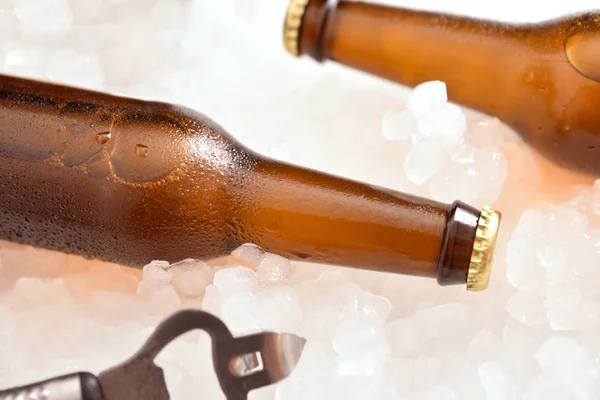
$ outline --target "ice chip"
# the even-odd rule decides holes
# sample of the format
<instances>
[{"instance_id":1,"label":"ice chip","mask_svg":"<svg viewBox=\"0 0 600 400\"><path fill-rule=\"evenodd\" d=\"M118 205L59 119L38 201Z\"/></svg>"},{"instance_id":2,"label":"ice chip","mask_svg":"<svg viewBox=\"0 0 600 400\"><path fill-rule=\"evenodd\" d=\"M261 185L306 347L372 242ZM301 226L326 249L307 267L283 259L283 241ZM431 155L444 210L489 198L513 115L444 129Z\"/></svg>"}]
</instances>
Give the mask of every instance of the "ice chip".
<instances>
[{"instance_id":1,"label":"ice chip","mask_svg":"<svg viewBox=\"0 0 600 400\"><path fill-rule=\"evenodd\" d=\"M202 302L202 308L208 312L218 315L220 311L220 307L222 300L223 295L221 293L218 288L213 285L210 285L206 287L204 296Z\"/></svg>"},{"instance_id":2,"label":"ice chip","mask_svg":"<svg viewBox=\"0 0 600 400\"><path fill-rule=\"evenodd\" d=\"M543 297L534 293L519 291L511 296L507 306L507 310L511 316L523 324L529 326L546 323L546 317L543 301Z\"/></svg>"},{"instance_id":3,"label":"ice chip","mask_svg":"<svg viewBox=\"0 0 600 400\"><path fill-rule=\"evenodd\" d=\"M28 48L22 49L12 49L7 51L5 55L5 65L8 69L8 73L12 70L26 70L28 69L33 70L41 64L43 54L42 54L41 50L34 48Z\"/></svg>"},{"instance_id":4,"label":"ice chip","mask_svg":"<svg viewBox=\"0 0 600 400\"><path fill-rule=\"evenodd\" d=\"M85 22L90 22L94 20L99 14L103 1L101 0L85 0L87 1L70 0L69 2L72 13L76 21Z\"/></svg>"},{"instance_id":5,"label":"ice chip","mask_svg":"<svg viewBox=\"0 0 600 400\"><path fill-rule=\"evenodd\" d=\"M348 375L374 375L383 372L385 361L389 355L389 346L386 340L384 332L382 328L378 326L355 320L353 321L344 321L339 325L333 338L333 347L337 354L338 373L343 376Z\"/></svg>"},{"instance_id":6,"label":"ice chip","mask_svg":"<svg viewBox=\"0 0 600 400\"><path fill-rule=\"evenodd\" d=\"M425 337L435 337L460 334L462 330L468 326L468 319L469 311L468 306L458 303L448 303L433 307L422 309L416 312L416 317L420 330Z\"/></svg>"},{"instance_id":7,"label":"ice chip","mask_svg":"<svg viewBox=\"0 0 600 400\"><path fill-rule=\"evenodd\" d=\"M367 291L363 291L359 299L358 310L361 315L376 322L378 325L384 325L392 308L391 302L385 297L373 294Z\"/></svg>"},{"instance_id":8,"label":"ice chip","mask_svg":"<svg viewBox=\"0 0 600 400\"><path fill-rule=\"evenodd\" d=\"M143 267L143 284L150 286L158 286L169 285L172 280L172 272L169 268L169 263L165 261L161 261L155 260L148 264Z\"/></svg>"},{"instance_id":9,"label":"ice chip","mask_svg":"<svg viewBox=\"0 0 600 400\"><path fill-rule=\"evenodd\" d=\"M51 56L47 63L46 69L48 77L52 80L57 82L76 86L89 89L97 89L101 88L104 80L104 76L99 63L94 54L79 52L71 48L67 48L56 52Z\"/></svg>"},{"instance_id":10,"label":"ice chip","mask_svg":"<svg viewBox=\"0 0 600 400\"><path fill-rule=\"evenodd\" d=\"M559 290L549 293L544 304L547 310L547 318L553 330L564 330L587 329L596 321L599 315L598 303L585 299L581 290L577 289L570 289L568 290Z\"/></svg>"},{"instance_id":11,"label":"ice chip","mask_svg":"<svg viewBox=\"0 0 600 400\"><path fill-rule=\"evenodd\" d=\"M479 377L482 385L487 393L487 398L496 400L510 400L514 399L515 393L515 387L514 378L509 374L498 364L491 361L490 361L479 364L478 369Z\"/></svg>"},{"instance_id":12,"label":"ice chip","mask_svg":"<svg viewBox=\"0 0 600 400\"><path fill-rule=\"evenodd\" d=\"M19 22L19 28L24 35L29 36L41 37L51 35L60 35L65 33L70 29L73 17L67 0L17 0L15 6L15 14ZM53 17L48 18L49 14Z\"/></svg>"},{"instance_id":13,"label":"ice chip","mask_svg":"<svg viewBox=\"0 0 600 400\"><path fill-rule=\"evenodd\" d=\"M222 293L229 294L234 294L244 292L254 292L258 290L259 286L256 273L252 269L244 267L234 267L232 268L226 268L216 272L213 279L213 283Z\"/></svg>"},{"instance_id":14,"label":"ice chip","mask_svg":"<svg viewBox=\"0 0 600 400\"><path fill-rule=\"evenodd\" d=\"M439 358L423 355L416 358L414 362L414 380L416 388L424 389L428 389L435 385L443 374L444 370L443 365Z\"/></svg>"},{"instance_id":15,"label":"ice chip","mask_svg":"<svg viewBox=\"0 0 600 400\"><path fill-rule=\"evenodd\" d=\"M451 148L460 144L463 140L467 125L466 118L460 108L453 104L442 104L431 107L419 117L418 126L419 131L427 137L434 139L440 145L445 148Z\"/></svg>"},{"instance_id":16,"label":"ice chip","mask_svg":"<svg viewBox=\"0 0 600 400\"><path fill-rule=\"evenodd\" d=\"M385 139L391 141L408 139L417 132L417 119L411 110L406 109L401 111L390 111L385 114L382 120L382 133Z\"/></svg>"},{"instance_id":17,"label":"ice chip","mask_svg":"<svg viewBox=\"0 0 600 400\"><path fill-rule=\"evenodd\" d=\"M540 291L543 287L543 282L535 267L539 264L535 251L535 246L529 238L521 235L517 235L515 231L507 246L507 268L506 272L508 281L516 288L526 291Z\"/></svg>"},{"instance_id":18,"label":"ice chip","mask_svg":"<svg viewBox=\"0 0 600 400\"><path fill-rule=\"evenodd\" d=\"M408 179L413 183L417 185L422 185L439 171L441 165L442 151L437 142L432 140L424 140L413 144L413 145L406 156L404 163L404 171Z\"/></svg>"},{"instance_id":19,"label":"ice chip","mask_svg":"<svg viewBox=\"0 0 600 400\"><path fill-rule=\"evenodd\" d=\"M254 293L247 293L233 294L228 296L223 299L220 305L220 316L232 331L237 333L244 334L257 331L261 329L261 316L262 312L260 308L260 303Z\"/></svg>"},{"instance_id":20,"label":"ice chip","mask_svg":"<svg viewBox=\"0 0 600 400\"><path fill-rule=\"evenodd\" d=\"M539 375L529 386L524 392L523 396L523 400L538 400L542 399L547 400L576 400L577 398L564 382L562 380L552 376L543 374L545 375Z\"/></svg>"},{"instance_id":21,"label":"ice chip","mask_svg":"<svg viewBox=\"0 0 600 400\"><path fill-rule=\"evenodd\" d=\"M576 340L566 336L558 335L554 335L545 340L537 352L536 357L537 362L542 371L556 378L561 379L565 382L569 390L575 394L577 398L596 398L600 390L600 381L598 378L600 371L597 359L593 358L588 349Z\"/></svg>"},{"instance_id":22,"label":"ice chip","mask_svg":"<svg viewBox=\"0 0 600 400\"><path fill-rule=\"evenodd\" d=\"M267 329L279 331L284 331L293 329L301 323L303 318L303 314L297 294L290 286L275 286L266 289L258 294L261 312L260 315L261 325L263 329Z\"/></svg>"},{"instance_id":23,"label":"ice chip","mask_svg":"<svg viewBox=\"0 0 600 400\"><path fill-rule=\"evenodd\" d=\"M501 128L501 121L497 118L489 118L470 124L466 135L467 141L470 145L479 148L495 148L501 146L503 142L503 134Z\"/></svg>"},{"instance_id":24,"label":"ice chip","mask_svg":"<svg viewBox=\"0 0 600 400\"><path fill-rule=\"evenodd\" d=\"M407 103L407 107L418 119L433 106L435 106L446 103L448 99L447 97L446 84L440 81L430 81L418 85L414 89Z\"/></svg>"},{"instance_id":25,"label":"ice chip","mask_svg":"<svg viewBox=\"0 0 600 400\"><path fill-rule=\"evenodd\" d=\"M431 389L426 392L425 399L428 400L459 400L459 398L454 390L446 386L436 385Z\"/></svg>"},{"instance_id":26,"label":"ice chip","mask_svg":"<svg viewBox=\"0 0 600 400\"><path fill-rule=\"evenodd\" d=\"M554 285L560 283L564 278L563 276L567 267L567 263L568 261L567 256L561 248L556 246L545 246L537 251L537 256L541 265L546 269L547 280L550 285Z\"/></svg>"},{"instance_id":27,"label":"ice chip","mask_svg":"<svg viewBox=\"0 0 600 400\"><path fill-rule=\"evenodd\" d=\"M291 274L291 264L288 259L271 253L265 253L256 267L257 277L262 284L268 284L285 283L289 278Z\"/></svg>"},{"instance_id":28,"label":"ice chip","mask_svg":"<svg viewBox=\"0 0 600 400\"><path fill-rule=\"evenodd\" d=\"M146 302L147 312L153 316L163 316L165 317L179 309L181 306L181 300L171 285L165 285L167 286L153 287L152 290L146 293L142 296L139 296Z\"/></svg>"},{"instance_id":29,"label":"ice chip","mask_svg":"<svg viewBox=\"0 0 600 400\"><path fill-rule=\"evenodd\" d=\"M472 360L479 361L494 359L500 349L501 343L499 338L492 332L485 330L480 330L469 343L469 352Z\"/></svg>"},{"instance_id":30,"label":"ice chip","mask_svg":"<svg viewBox=\"0 0 600 400\"><path fill-rule=\"evenodd\" d=\"M262 259L265 253L261 248L253 244L244 244L234 250L231 254L232 260L242 266L250 268L256 268Z\"/></svg>"},{"instance_id":31,"label":"ice chip","mask_svg":"<svg viewBox=\"0 0 600 400\"><path fill-rule=\"evenodd\" d=\"M201 260L187 259L171 265L170 268L172 275L172 283L174 288L181 297L188 298L198 298L203 296L206 288L211 282L213 274L211 267Z\"/></svg>"},{"instance_id":32,"label":"ice chip","mask_svg":"<svg viewBox=\"0 0 600 400\"><path fill-rule=\"evenodd\" d=\"M396 319L385 326L385 331L387 340L391 347L392 355L399 357L411 356L417 353L423 341L423 336L419 329L417 322L414 318Z\"/></svg>"}]
</instances>

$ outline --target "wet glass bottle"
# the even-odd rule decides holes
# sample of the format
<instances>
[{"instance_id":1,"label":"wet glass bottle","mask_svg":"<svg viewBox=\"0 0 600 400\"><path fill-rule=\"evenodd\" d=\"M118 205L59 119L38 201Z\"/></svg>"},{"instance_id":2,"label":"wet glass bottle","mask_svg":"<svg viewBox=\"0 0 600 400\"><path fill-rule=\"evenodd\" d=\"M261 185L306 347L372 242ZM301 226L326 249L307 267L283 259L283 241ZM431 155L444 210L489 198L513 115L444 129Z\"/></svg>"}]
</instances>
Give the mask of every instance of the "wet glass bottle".
<instances>
[{"instance_id":1,"label":"wet glass bottle","mask_svg":"<svg viewBox=\"0 0 600 400\"><path fill-rule=\"evenodd\" d=\"M562 166L596 175L600 172L600 114L597 110L600 103L600 13L591 13L552 20L536 24L510 24L393 7L358 1L291 0L284 28L284 45L293 55L307 55L319 61L330 60L410 87L431 80L441 80L446 83L450 100L497 117L519 132L525 141L545 156Z\"/></svg>"},{"instance_id":2,"label":"wet glass bottle","mask_svg":"<svg viewBox=\"0 0 600 400\"><path fill-rule=\"evenodd\" d=\"M488 206L481 211L460 202L445 204L332 176L265 158L241 146L218 125L203 115L179 106L125 98L42 82L0 75L0 239L8 240L133 266L141 266L156 258L173 262L189 257L203 259L224 256L243 243L254 243L269 251L289 258L435 278L443 285L467 283L472 290L485 288L500 215Z\"/></svg>"}]
</instances>

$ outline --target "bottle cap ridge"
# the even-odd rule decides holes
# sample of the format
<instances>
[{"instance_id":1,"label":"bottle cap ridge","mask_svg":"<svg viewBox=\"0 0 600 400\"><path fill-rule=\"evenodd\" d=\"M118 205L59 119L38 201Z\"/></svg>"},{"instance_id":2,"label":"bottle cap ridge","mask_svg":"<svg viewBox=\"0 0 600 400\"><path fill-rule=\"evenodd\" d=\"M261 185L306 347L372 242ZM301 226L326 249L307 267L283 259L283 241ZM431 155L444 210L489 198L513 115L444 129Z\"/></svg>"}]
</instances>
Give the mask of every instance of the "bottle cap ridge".
<instances>
[{"instance_id":1,"label":"bottle cap ridge","mask_svg":"<svg viewBox=\"0 0 600 400\"><path fill-rule=\"evenodd\" d=\"M308 4L310 0L290 0L286 13L283 31L283 40L284 46L287 52L294 56L299 56L299 37L302 20Z\"/></svg>"},{"instance_id":2,"label":"bottle cap ridge","mask_svg":"<svg viewBox=\"0 0 600 400\"><path fill-rule=\"evenodd\" d=\"M484 206L481 212L476 231L467 279L467 291L481 291L486 289L488 285L496 242L501 220L501 213L497 210L488 206Z\"/></svg>"}]
</instances>

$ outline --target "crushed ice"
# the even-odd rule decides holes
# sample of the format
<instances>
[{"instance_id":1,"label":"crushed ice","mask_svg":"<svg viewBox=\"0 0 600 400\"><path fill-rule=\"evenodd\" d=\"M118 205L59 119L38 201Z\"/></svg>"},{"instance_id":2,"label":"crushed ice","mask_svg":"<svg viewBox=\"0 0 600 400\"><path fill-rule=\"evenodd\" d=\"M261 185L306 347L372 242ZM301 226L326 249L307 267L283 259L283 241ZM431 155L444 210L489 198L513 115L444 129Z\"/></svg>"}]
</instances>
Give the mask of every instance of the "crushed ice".
<instances>
[{"instance_id":1,"label":"crushed ice","mask_svg":"<svg viewBox=\"0 0 600 400\"><path fill-rule=\"evenodd\" d=\"M410 146L404 160L403 170L408 180L418 187L414 190L423 195L440 201L451 202L457 198L471 204L489 204L495 202L500 194L507 175L507 163L506 158L500 147L503 141L500 123L495 119L488 118L467 122L467 118L459 107L448 102L445 82L432 81L420 84L413 91L403 109L394 109L387 112L382 119L381 130L384 137L390 141L406 141L410 138Z\"/></svg>"},{"instance_id":2,"label":"crushed ice","mask_svg":"<svg viewBox=\"0 0 600 400\"><path fill-rule=\"evenodd\" d=\"M252 397L279 400L344 398L349 399L595 399L600 397L598 327L600 262L600 183L584 190L570 201L541 206L533 203L537 187L526 179L532 164L520 143L506 143L506 130L498 120L475 115L448 102L444 82L427 82L405 95L395 86L330 65L320 66L285 56L279 42L284 1L264 0L264 8L254 8L248 0L205 1L145 0L7 0L0 5L1 72L52 80L116 93L178 103L196 108L220 122L242 142L266 155L344 176L447 201L458 198L477 206L498 201L507 218L489 290L471 297L461 287L440 289L430 280L295 263L249 244L235 250L228 260L208 263L190 259L174 264L154 260L141 271L3 243L0 252L0 388L77 370L97 372L130 356L168 313L183 307L201 307L221 316L237 334L266 329L292 331L309 339L299 365L291 378ZM172 399L222 398L210 361L210 340L205 336L190 336L174 343L156 361L164 368Z\"/></svg>"}]
</instances>

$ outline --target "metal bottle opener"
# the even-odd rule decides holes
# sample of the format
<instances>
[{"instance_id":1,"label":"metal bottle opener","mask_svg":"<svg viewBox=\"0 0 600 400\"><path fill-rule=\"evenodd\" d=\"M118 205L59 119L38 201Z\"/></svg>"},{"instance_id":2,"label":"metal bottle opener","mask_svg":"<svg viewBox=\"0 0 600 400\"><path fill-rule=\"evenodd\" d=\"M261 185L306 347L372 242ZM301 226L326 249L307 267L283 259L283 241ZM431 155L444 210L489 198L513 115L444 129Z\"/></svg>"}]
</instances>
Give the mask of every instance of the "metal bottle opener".
<instances>
[{"instance_id":1,"label":"metal bottle opener","mask_svg":"<svg viewBox=\"0 0 600 400\"><path fill-rule=\"evenodd\" d=\"M98 376L85 372L75 373L16 388L0 391L0 400L168 400L169 396L163 372L154 362L155 357L172 341L186 332L201 328L211 336L213 363L220 385L228 400L246 400L249 392L260 387L271 385L285 379L294 369L299 359L305 344L305 339L293 334L266 332L234 338L229 330L221 320L211 314L197 310L184 310L173 315L161 323L138 352L121 364L102 372Z\"/></svg>"}]
</instances>

